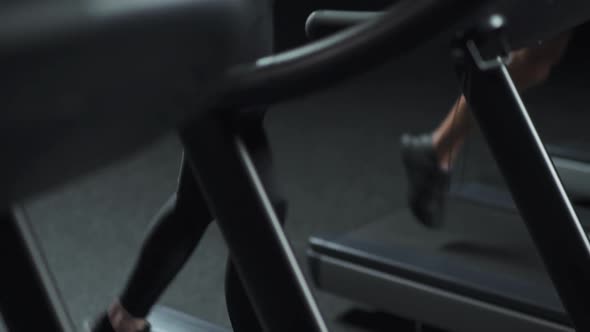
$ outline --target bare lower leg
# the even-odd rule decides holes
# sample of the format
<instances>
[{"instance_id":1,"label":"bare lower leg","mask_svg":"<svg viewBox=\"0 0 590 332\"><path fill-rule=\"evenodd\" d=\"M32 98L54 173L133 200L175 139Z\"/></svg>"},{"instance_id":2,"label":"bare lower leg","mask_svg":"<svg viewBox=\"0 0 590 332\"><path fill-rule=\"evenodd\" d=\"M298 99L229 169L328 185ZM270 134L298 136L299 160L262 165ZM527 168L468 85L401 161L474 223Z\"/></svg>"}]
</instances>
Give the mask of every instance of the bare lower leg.
<instances>
[{"instance_id":1,"label":"bare lower leg","mask_svg":"<svg viewBox=\"0 0 590 332\"><path fill-rule=\"evenodd\" d=\"M462 96L457 100L452 108L438 128L434 131L432 136L433 142L438 158L441 169L445 170L449 170L456 155L460 150L469 130L471 122L469 118L468 106L465 98Z\"/></svg>"},{"instance_id":2,"label":"bare lower leg","mask_svg":"<svg viewBox=\"0 0 590 332\"><path fill-rule=\"evenodd\" d=\"M570 39L570 33L567 32L537 47L519 50L512 53L513 59L508 68L514 83L518 90L523 91L545 81L549 74L553 65L559 61ZM461 95L455 103L451 110L436 130L432 133L433 144L438 157L441 168L445 170L449 170L455 157L460 150L463 144L471 126L471 117L465 97Z\"/></svg>"},{"instance_id":3,"label":"bare lower leg","mask_svg":"<svg viewBox=\"0 0 590 332\"><path fill-rule=\"evenodd\" d=\"M440 125L433 133L432 137L435 150L439 159L439 164L442 169L449 170L452 166L454 159L461 149L467 135L471 127L471 115L468 104L464 96L460 96L457 100ZM515 52L514 56L514 60L508 68L515 85L520 91L525 90L535 84L544 80L549 72L550 66L546 65L540 65L524 62L525 58L524 53Z\"/></svg>"}]
</instances>

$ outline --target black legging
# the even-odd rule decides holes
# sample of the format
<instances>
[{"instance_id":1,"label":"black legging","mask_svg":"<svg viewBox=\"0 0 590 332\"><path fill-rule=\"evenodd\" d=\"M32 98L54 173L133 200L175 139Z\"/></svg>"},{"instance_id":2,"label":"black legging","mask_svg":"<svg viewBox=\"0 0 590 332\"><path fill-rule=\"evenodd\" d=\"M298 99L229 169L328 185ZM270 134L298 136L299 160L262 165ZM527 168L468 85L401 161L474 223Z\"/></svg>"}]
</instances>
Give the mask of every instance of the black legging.
<instances>
[{"instance_id":1,"label":"black legging","mask_svg":"<svg viewBox=\"0 0 590 332\"><path fill-rule=\"evenodd\" d=\"M121 303L134 317L145 317L164 291L186 262L199 242L207 227L213 219L187 162L183 161L176 194L171 197L161 210L143 246L137 263L120 298ZM272 172L272 162L268 142L263 127L263 114L256 114L245 117L241 122L241 135L260 175L263 183L281 221L285 219L287 204L278 191ZM226 295L229 315L235 331L262 331L244 291L233 265L229 263L226 275Z\"/></svg>"},{"instance_id":2,"label":"black legging","mask_svg":"<svg viewBox=\"0 0 590 332\"><path fill-rule=\"evenodd\" d=\"M138 260L120 298L121 303L132 316L145 318L160 296L178 273L192 253L213 218L209 210L188 164L183 160L177 192L168 201L157 216L154 224L143 246ZM277 187L272 170L272 161L268 141L263 127L264 111L250 111L240 119L240 132L273 205L281 222L285 219L287 205ZM251 5L244 10L252 10L250 29L243 30L245 45L249 47L240 57L239 61L249 61L272 52L273 37L272 30L272 0L242 0ZM229 262L226 275L226 296L229 315L234 330L251 332L262 331L236 272Z\"/></svg>"}]
</instances>

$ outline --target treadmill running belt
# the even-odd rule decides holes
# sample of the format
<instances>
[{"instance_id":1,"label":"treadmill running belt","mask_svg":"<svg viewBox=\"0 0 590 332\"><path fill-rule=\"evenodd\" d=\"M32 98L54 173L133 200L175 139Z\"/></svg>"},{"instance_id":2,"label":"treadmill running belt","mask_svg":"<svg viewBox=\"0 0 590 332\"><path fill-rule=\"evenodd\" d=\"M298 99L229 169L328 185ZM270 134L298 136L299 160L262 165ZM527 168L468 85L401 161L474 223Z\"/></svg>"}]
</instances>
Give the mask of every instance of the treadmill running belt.
<instances>
[{"instance_id":1,"label":"treadmill running belt","mask_svg":"<svg viewBox=\"0 0 590 332\"><path fill-rule=\"evenodd\" d=\"M559 144L548 144L546 148L549 154L553 157L557 157L566 159L573 160L585 163L590 163L590 152L588 148L589 146L588 142L584 141L569 141L567 142L562 142Z\"/></svg>"},{"instance_id":2,"label":"treadmill running belt","mask_svg":"<svg viewBox=\"0 0 590 332\"><path fill-rule=\"evenodd\" d=\"M516 214L492 209L460 200L450 200L447 223L441 230L426 229L415 221L409 211L402 210L344 235L312 237L309 255L313 277L320 288L333 290L339 287L359 288L355 291L342 291L349 294L361 294L366 284L354 284L354 278L342 278L347 284L342 286L330 285L331 280L325 279L322 269L333 263L344 268L337 273L345 273L347 263L352 273L375 273L391 277L389 283L401 279L477 301L546 321L557 326L546 331L566 331L570 325L568 316L563 309L523 223ZM391 302L393 308L399 308L399 299L377 299L378 293L372 295L376 302L367 304L383 307L384 303ZM365 297L362 302L372 301L372 297Z\"/></svg>"},{"instance_id":3,"label":"treadmill running belt","mask_svg":"<svg viewBox=\"0 0 590 332\"><path fill-rule=\"evenodd\" d=\"M495 208L503 209L514 214L518 212L517 208L510 194L507 190L500 187L479 182L468 182L458 186L451 191L451 194L458 198L464 199L472 202L489 206ZM578 204L574 204L575 209L579 219L584 229L590 229L590 209L586 206Z\"/></svg>"}]
</instances>

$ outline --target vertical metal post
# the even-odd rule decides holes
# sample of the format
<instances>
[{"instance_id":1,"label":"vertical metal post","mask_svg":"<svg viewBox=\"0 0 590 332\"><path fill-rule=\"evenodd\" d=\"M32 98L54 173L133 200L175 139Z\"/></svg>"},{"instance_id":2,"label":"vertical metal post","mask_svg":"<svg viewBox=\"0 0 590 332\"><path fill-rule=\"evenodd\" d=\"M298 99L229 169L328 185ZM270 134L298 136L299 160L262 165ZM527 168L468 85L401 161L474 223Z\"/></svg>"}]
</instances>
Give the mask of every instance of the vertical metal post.
<instances>
[{"instance_id":1,"label":"vertical metal post","mask_svg":"<svg viewBox=\"0 0 590 332\"><path fill-rule=\"evenodd\" d=\"M313 332L328 331L296 259L246 150L231 121L215 117L199 122L181 135L184 144L186 156L192 167L218 223L229 248L232 260L244 284L255 311L266 332Z\"/></svg>"},{"instance_id":2,"label":"vertical metal post","mask_svg":"<svg viewBox=\"0 0 590 332\"><path fill-rule=\"evenodd\" d=\"M73 331L71 322L47 266L24 214L19 208L11 211L5 211L0 217L0 251L5 259L3 268L0 274L0 308L5 324L9 331L24 332L38 331L40 327L43 331L69 332Z\"/></svg>"},{"instance_id":3,"label":"vertical metal post","mask_svg":"<svg viewBox=\"0 0 590 332\"><path fill-rule=\"evenodd\" d=\"M453 51L456 60L464 94L496 160L528 229L565 308L568 312L577 331L590 331L590 316L588 312L590 305L590 244L564 189L556 170L508 72L507 68L498 53L490 60L483 60L478 47L473 39L464 38ZM491 34L486 37L496 37ZM559 116L557 109L555 116Z\"/></svg>"}]
</instances>

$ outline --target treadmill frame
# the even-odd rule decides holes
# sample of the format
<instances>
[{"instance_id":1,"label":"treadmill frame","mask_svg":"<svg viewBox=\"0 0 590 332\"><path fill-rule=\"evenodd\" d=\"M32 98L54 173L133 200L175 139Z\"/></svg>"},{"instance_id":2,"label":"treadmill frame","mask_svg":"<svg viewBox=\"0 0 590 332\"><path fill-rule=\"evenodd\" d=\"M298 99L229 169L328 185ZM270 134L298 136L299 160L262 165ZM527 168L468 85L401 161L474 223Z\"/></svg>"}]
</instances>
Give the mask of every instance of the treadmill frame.
<instances>
[{"instance_id":1,"label":"treadmill frame","mask_svg":"<svg viewBox=\"0 0 590 332\"><path fill-rule=\"evenodd\" d=\"M227 119L228 112L219 112L182 131L181 136L185 149L186 156L216 218L218 224L232 254L233 261L245 285L246 292L253 301L257 316L266 331L299 331L324 332L327 328L280 223L260 180L249 153L238 132L235 119ZM31 228L22 210L15 208L0 219L0 242L4 253L11 253L10 268L2 274L0 281L0 312L9 331L33 331L42 325L45 330L59 332L73 332L74 328L58 290ZM243 234L255 234L254 239ZM243 220L260 220L254 223Z\"/></svg>"},{"instance_id":2,"label":"treadmill frame","mask_svg":"<svg viewBox=\"0 0 590 332\"><path fill-rule=\"evenodd\" d=\"M492 14L473 29L458 36L453 42L451 52L463 92L502 172L517 207L540 254L561 301L568 313L575 328L579 331L590 331L590 318L585 311L590 305L590 289L587 282L590 278L590 244L551 159L512 81L505 62L509 59L510 51L503 32L506 21L502 16ZM363 273L358 270L361 266L313 251L313 243L309 255L317 283L323 288L322 282L334 277L339 286L324 286L338 294L348 294L351 298L366 299L366 295L354 291L341 289L340 284L345 278L344 271L354 271L356 283ZM364 272L368 275L377 271L368 269ZM568 327L552 326L558 330ZM482 56L484 48L488 56ZM378 277L366 279L376 281ZM537 323L542 322L530 316Z\"/></svg>"},{"instance_id":3,"label":"treadmill frame","mask_svg":"<svg viewBox=\"0 0 590 332\"><path fill-rule=\"evenodd\" d=\"M480 27L457 39L452 49L452 53L464 95L500 169L529 232L542 258L548 273L564 306L569 314L575 328L579 331L590 331L590 316L586 313L590 305L590 289L588 285L590 278L590 244L547 151L510 76L505 61L509 50L501 47L506 45L502 35L503 17L492 15ZM482 46L494 45L491 56L485 59L480 53Z\"/></svg>"}]
</instances>

